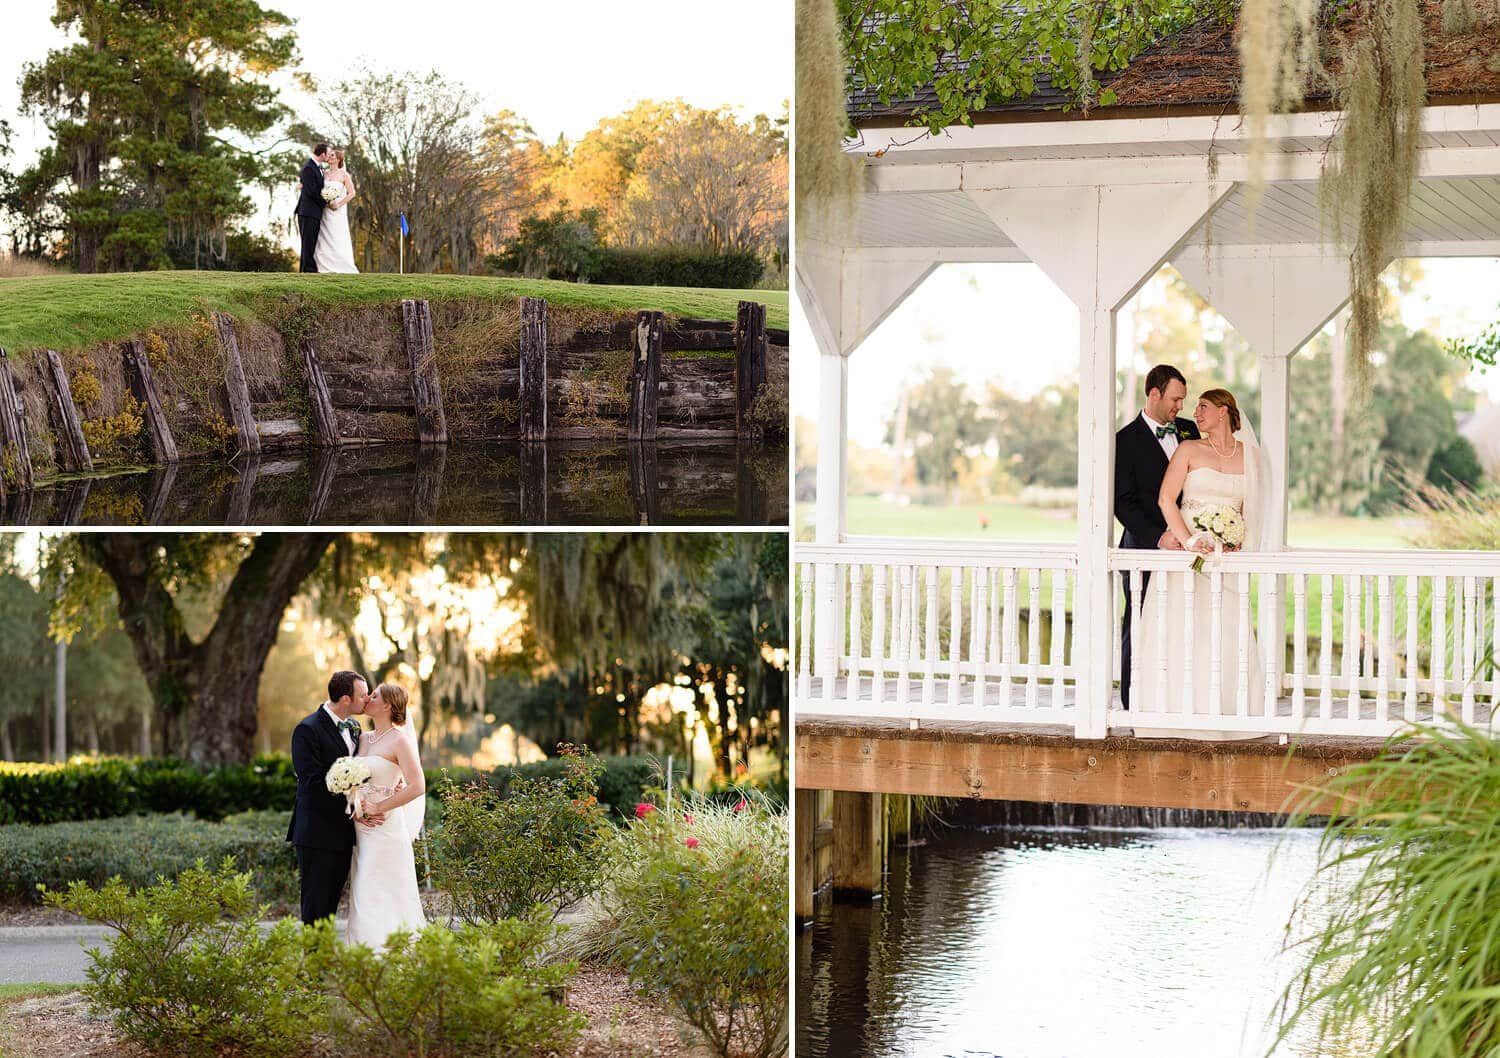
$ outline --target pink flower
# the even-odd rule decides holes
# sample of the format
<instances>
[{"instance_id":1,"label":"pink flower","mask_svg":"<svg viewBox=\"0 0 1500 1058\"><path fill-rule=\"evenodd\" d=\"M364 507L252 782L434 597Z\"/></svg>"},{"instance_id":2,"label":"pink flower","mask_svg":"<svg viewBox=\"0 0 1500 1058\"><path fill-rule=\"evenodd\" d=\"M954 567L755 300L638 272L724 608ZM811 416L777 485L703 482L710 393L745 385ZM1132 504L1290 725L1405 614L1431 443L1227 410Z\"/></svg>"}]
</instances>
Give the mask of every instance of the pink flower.
<instances>
[{"instance_id":1,"label":"pink flower","mask_svg":"<svg viewBox=\"0 0 1500 1058\"><path fill-rule=\"evenodd\" d=\"M744 799L740 799L733 809L737 813L743 811L748 807L748 802Z\"/></svg>"},{"instance_id":2,"label":"pink flower","mask_svg":"<svg viewBox=\"0 0 1500 1058\"><path fill-rule=\"evenodd\" d=\"M644 802L636 804L635 813L636 819L643 819L656 810L654 805Z\"/></svg>"},{"instance_id":3,"label":"pink flower","mask_svg":"<svg viewBox=\"0 0 1500 1058\"><path fill-rule=\"evenodd\" d=\"M690 826L694 824L694 819L693 815L689 814L685 814L685 823Z\"/></svg>"},{"instance_id":4,"label":"pink flower","mask_svg":"<svg viewBox=\"0 0 1500 1058\"><path fill-rule=\"evenodd\" d=\"M700 841L695 837L689 837L684 841L687 848L694 849L699 848Z\"/></svg>"}]
</instances>

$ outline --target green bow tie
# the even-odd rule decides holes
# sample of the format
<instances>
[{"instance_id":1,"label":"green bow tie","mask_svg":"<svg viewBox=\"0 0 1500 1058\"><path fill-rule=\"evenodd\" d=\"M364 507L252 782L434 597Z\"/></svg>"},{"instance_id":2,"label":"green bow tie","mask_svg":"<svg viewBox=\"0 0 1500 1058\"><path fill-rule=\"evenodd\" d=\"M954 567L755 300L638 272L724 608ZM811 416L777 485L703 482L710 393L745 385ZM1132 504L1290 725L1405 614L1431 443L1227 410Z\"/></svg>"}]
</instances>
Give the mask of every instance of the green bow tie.
<instances>
[{"instance_id":1,"label":"green bow tie","mask_svg":"<svg viewBox=\"0 0 1500 1058\"><path fill-rule=\"evenodd\" d=\"M1155 434L1159 440L1169 434L1175 437L1179 435L1175 423L1156 427Z\"/></svg>"},{"instance_id":2,"label":"green bow tie","mask_svg":"<svg viewBox=\"0 0 1500 1058\"><path fill-rule=\"evenodd\" d=\"M340 730L347 730L352 738L356 740L362 735L362 728L358 721L351 719L346 719L339 722L338 726Z\"/></svg>"}]
</instances>

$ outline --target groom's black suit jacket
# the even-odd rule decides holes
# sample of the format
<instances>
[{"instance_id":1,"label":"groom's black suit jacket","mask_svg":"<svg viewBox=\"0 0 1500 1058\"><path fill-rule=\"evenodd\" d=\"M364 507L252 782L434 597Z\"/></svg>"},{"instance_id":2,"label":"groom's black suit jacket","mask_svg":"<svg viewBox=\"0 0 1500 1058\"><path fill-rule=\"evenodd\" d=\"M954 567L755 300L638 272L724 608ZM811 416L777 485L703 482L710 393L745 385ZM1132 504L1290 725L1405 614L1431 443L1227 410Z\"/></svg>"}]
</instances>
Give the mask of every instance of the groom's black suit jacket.
<instances>
[{"instance_id":1,"label":"groom's black suit jacket","mask_svg":"<svg viewBox=\"0 0 1500 1058\"><path fill-rule=\"evenodd\" d=\"M287 840L297 846L316 849L351 850L355 842L354 822L346 813L347 799L342 795L329 793L326 786L326 774L336 759L350 754L335 722L321 704L314 712L303 719L294 730L292 738L292 759L297 781L297 793Z\"/></svg>"},{"instance_id":2,"label":"groom's black suit jacket","mask_svg":"<svg viewBox=\"0 0 1500 1058\"><path fill-rule=\"evenodd\" d=\"M1114 514L1124 528L1119 546L1123 548L1156 549L1167 526L1158 503L1160 489L1169 461L1152 429L1139 413L1116 433ZM1192 420L1179 417L1174 420L1180 440L1200 438L1199 431Z\"/></svg>"},{"instance_id":3,"label":"groom's black suit jacket","mask_svg":"<svg viewBox=\"0 0 1500 1058\"><path fill-rule=\"evenodd\" d=\"M321 196L325 183L325 178L315 159L309 158L303 165L300 175L301 189L296 211L299 216L321 219L326 205Z\"/></svg>"}]
</instances>

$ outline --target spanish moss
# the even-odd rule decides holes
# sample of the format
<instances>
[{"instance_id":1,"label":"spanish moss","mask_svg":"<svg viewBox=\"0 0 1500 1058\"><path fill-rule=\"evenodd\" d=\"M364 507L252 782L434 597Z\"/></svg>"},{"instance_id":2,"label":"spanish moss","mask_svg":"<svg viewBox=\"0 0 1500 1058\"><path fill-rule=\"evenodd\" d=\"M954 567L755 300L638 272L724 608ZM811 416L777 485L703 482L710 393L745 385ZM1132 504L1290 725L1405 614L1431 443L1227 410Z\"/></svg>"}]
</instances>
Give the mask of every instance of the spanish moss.
<instances>
[{"instance_id":1,"label":"spanish moss","mask_svg":"<svg viewBox=\"0 0 1500 1058\"><path fill-rule=\"evenodd\" d=\"M845 243L854 223L861 163L844 152L842 144L849 127L845 91L845 65L841 49L835 0L798 0L796 32L796 133L795 137L796 221L799 240L810 234L837 244Z\"/></svg>"}]
</instances>

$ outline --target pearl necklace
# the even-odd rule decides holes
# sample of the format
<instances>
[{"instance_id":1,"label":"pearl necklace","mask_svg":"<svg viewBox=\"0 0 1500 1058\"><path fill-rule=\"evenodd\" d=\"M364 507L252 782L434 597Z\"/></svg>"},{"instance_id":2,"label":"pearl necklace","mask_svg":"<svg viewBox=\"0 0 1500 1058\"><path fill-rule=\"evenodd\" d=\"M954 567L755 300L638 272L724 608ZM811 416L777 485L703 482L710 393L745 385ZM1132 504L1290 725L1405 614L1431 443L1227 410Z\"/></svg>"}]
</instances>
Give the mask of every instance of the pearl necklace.
<instances>
[{"instance_id":1,"label":"pearl necklace","mask_svg":"<svg viewBox=\"0 0 1500 1058\"><path fill-rule=\"evenodd\" d=\"M1233 443L1228 454L1222 453L1217 447L1211 435L1208 440L1212 449L1221 460L1226 460L1232 458L1237 451L1239 444L1238 439L1232 439Z\"/></svg>"}]
</instances>

